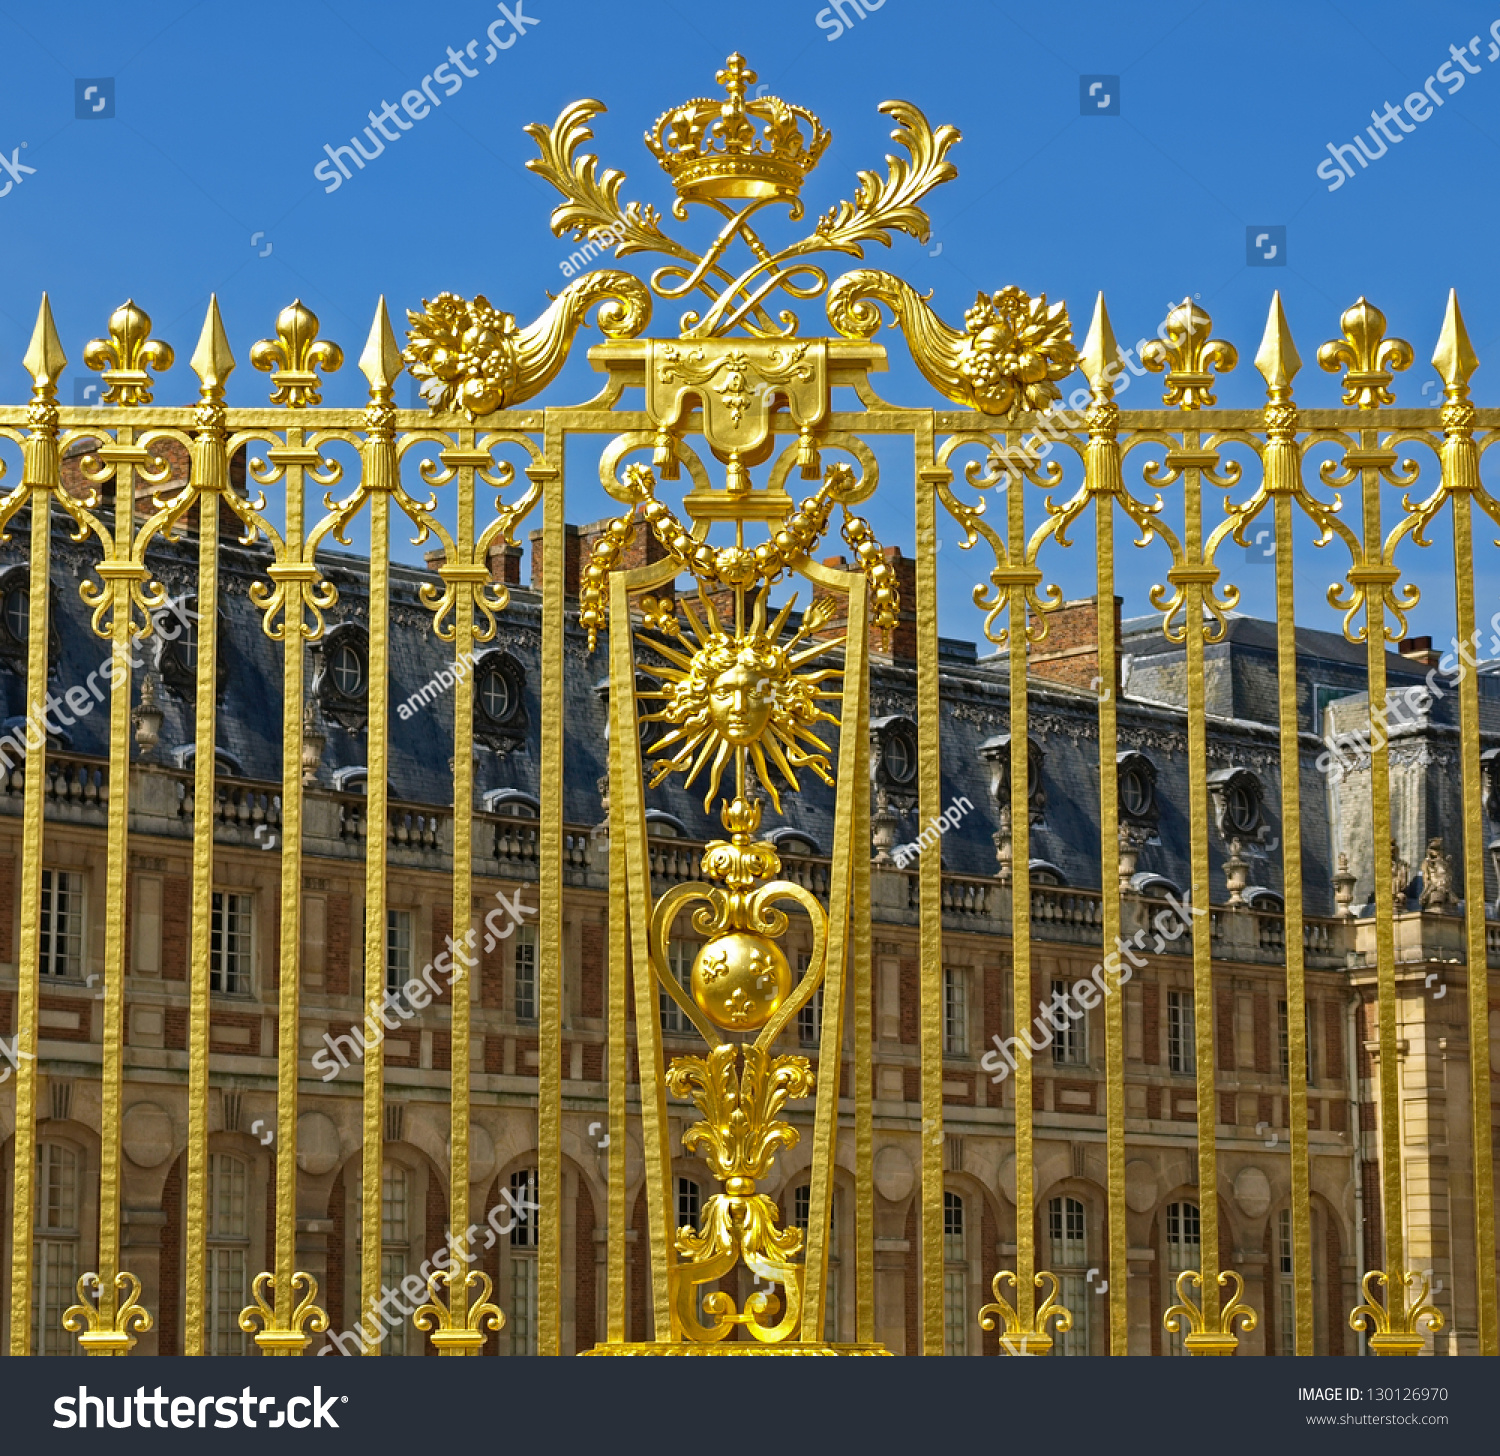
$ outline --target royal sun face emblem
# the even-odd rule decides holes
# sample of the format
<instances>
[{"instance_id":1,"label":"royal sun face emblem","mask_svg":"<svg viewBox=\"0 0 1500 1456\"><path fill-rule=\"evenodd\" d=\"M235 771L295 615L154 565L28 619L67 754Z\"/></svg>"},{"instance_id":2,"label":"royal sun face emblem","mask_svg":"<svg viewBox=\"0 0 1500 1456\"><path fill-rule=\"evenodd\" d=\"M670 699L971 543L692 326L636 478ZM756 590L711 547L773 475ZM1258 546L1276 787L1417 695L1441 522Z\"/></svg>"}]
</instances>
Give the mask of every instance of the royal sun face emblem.
<instances>
[{"instance_id":1,"label":"royal sun face emblem","mask_svg":"<svg viewBox=\"0 0 1500 1456\"><path fill-rule=\"evenodd\" d=\"M804 768L832 786L828 744L819 736L818 725L839 721L820 704L841 694L823 685L841 675L838 668L808 666L841 644L844 637L816 638L834 612L828 598L815 599L785 644L781 640L797 599L788 600L768 626L768 588L757 593L749 622L743 623L743 589L736 592L737 621L732 630L723 624L713 598L699 589L700 615L686 600L677 607L656 602L645 621L659 636L640 639L663 660L653 670L666 686L639 695L663 703L657 712L642 715L642 721L666 724L666 731L648 747L654 788L674 772L684 772L689 787L707 770L704 806L708 810L720 790L725 769L733 762L736 769L735 794L744 795L747 759L779 814L781 805L776 779L795 790L801 789L796 771Z\"/></svg>"}]
</instances>

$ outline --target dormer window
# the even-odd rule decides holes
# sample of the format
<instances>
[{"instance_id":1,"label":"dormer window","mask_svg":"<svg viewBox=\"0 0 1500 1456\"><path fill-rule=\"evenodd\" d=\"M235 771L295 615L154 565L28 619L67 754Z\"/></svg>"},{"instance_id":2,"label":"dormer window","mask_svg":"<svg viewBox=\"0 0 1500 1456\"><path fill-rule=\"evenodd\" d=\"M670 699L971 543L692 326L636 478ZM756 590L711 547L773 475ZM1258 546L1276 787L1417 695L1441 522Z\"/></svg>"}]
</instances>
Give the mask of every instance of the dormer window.
<instances>
[{"instance_id":1,"label":"dormer window","mask_svg":"<svg viewBox=\"0 0 1500 1456\"><path fill-rule=\"evenodd\" d=\"M525 705L525 669L513 655L505 651L490 651L479 657L475 669L474 730L476 739L498 752L516 752L524 746L527 724Z\"/></svg>"},{"instance_id":2,"label":"dormer window","mask_svg":"<svg viewBox=\"0 0 1500 1456\"><path fill-rule=\"evenodd\" d=\"M330 628L320 650L316 650L314 678L312 688L323 714L352 734L364 730L368 716L369 672L369 649L368 638L363 628L353 623L341 623Z\"/></svg>"},{"instance_id":3,"label":"dormer window","mask_svg":"<svg viewBox=\"0 0 1500 1456\"><path fill-rule=\"evenodd\" d=\"M1262 840L1268 831L1263 809L1264 791L1257 775L1243 768L1233 767L1209 774L1208 785L1217 829L1225 841L1231 844Z\"/></svg>"},{"instance_id":4,"label":"dormer window","mask_svg":"<svg viewBox=\"0 0 1500 1456\"><path fill-rule=\"evenodd\" d=\"M1121 816L1131 823L1154 826L1159 818L1159 807L1156 795L1156 767L1146 756L1134 750L1118 754L1117 763L1118 802Z\"/></svg>"}]
</instances>

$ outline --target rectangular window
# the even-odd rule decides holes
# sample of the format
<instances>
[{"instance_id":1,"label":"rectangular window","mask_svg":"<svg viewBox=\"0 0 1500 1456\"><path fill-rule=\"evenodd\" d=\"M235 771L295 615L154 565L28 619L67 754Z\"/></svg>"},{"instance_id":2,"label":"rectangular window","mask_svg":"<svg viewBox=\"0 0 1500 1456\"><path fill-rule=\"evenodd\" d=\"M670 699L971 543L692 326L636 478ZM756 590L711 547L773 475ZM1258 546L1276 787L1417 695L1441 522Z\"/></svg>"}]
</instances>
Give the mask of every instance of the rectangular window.
<instances>
[{"instance_id":1,"label":"rectangular window","mask_svg":"<svg viewBox=\"0 0 1500 1456\"><path fill-rule=\"evenodd\" d=\"M1289 1045L1289 1010L1287 1001L1278 999L1278 1029L1279 1063L1281 1075L1284 1080L1289 1079L1290 1058ZM1304 1001L1306 1031L1305 1040L1306 1081L1309 1086L1314 1085L1314 1047L1313 1028L1314 1024L1313 1003Z\"/></svg>"},{"instance_id":2,"label":"rectangular window","mask_svg":"<svg viewBox=\"0 0 1500 1456\"><path fill-rule=\"evenodd\" d=\"M388 910L386 942L386 990L393 995L399 995L406 984L412 977L412 951L413 941L412 912L405 910Z\"/></svg>"},{"instance_id":3,"label":"rectangular window","mask_svg":"<svg viewBox=\"0 0 1500 1456\"><path fill-rule=\"evenodd\" d=\"M969 1050L968 1021L967 970L949 967L943 970L944 1006L944 1052L951 1055L966 1055Z\"/></svg>"},{"instance_id":4,"label":"rectangular window","mask_svg":"<svg viewBox=\"0 0 1500 1456\"><path fill-rule=\"evenodd\" d=\"M535 1021L538 1017L537 1002L537 964L538 948L536 927L521 926L516 929L514 936L514 993L515 1019L519 1022Z\"/></svg>"},{"instance_id":5,"label":"rectangular window","mask_svg":"<svg viewBox=\"0 0 1500 1456\"><path fill-rule=\"evenodd\" d=\"M679 986L690 993L691 971L698 949L697 942L674 938L668 944L668 963L672 974ZM679 1033L689 1030L690 1022L686 1015L667 991L663 989L658 992L662 1029L666 1032Z\"/></svg>"},{"instance_id":6,"label":"rectangular window","mask_svg":"<svg viewBox=\"0 0 1500 1456\"><path fill-rule=\"evenodd\" d=\"M807 1004L797 1014L798 1044L805 1048L816 1048L821 1038L824 988L819 987ZM811 959L810 954L803 952L797 956L797 978L799 983L807 971Z\"/></svg>"},{"instance_id":7,"label":"rectangular window","mask_svg":"<svg viewBox=\"0 0 1500 1456\"><path fill-rule=\"evenodd\" d=\"M213 892L211 907L210 964L210 989L216 992L245 995L251 992L253 897L245 893Z\"/></svg>"},{"instance_id":8,"label":"rectangular window","mask_svg":"<svg viewBox=\"0 0 1500 1456\"><path fill-rule=\"evenodd\" d=\"M249 1301L246 1283L246 1269L249 1237L247 1164L229 1154L210 1154L209 1173L206 1320L207 1351L212 1355L245 1355L247 1338L238 1323L239 1315Z\"/></svg>"},{"instance_id":9,"label":"rectangular window","mask_svg":"<svg viewBox=\"0 0 1500 1456\"><path fill-rule=\"evenodd\" d=\"M1196 1070L1196 1058L1194 999L1192 991L1169 991L1167 995L1168 1027L1168 1059L1170 1072L1191 1076Z\"/></svg>"},{"instance_id":10,"label":"rectangular window","mask_svg":"<svg viewBox=\"0 0 1500 1456\"><path fill-rule=\"evenodd\" d=\"M1168 1204L1166 1212L1167 1267L1167 1289L1169 1301L1176 1302L1175 1276L1183 1270L1200 1268L1200 1223L1198 1206L1192 1203L1182 1202ZM1187 1351L1184 1341L1185 1328L1175 1333L1167 1331L1167 1350L1170 1355L1186 1357Z\"/></svg>"},{"instance_id":11,"label":"rectangular window","mask_svg":"<svg viewBox=\"0 0 1500 1456\"><path fill-rule=\"evenodd\" d=\"M1055 1336L1054 1354L1062 1356L1086 1356L1090 1353L1091 1301L1094 1290L1083 1273L1060 1274L1060 1296L1073 1318L1070 1329Z\"/></svg>"},{"instance_id":12,"label":"rectangular window","mask_svg":"<svg viewBox=\"0 0 1500 1456\"><path fill-rule=\"evenodd\" d=\"M1283 1208L1278 1215L1277 1303L1280 1353L1286 1356L1295 1356L1296 1309L1293 1270L1292 1216L1290 1208Z\"/></svg>"},{"instance_id":13,"label":"rectangular window","mask_svg":"<svg viewBox=\"0 0 1500 1456\"><path fill-rule=\"evenodd\" d=\"M513 1355L535 1355L537 1351L538 1274L537 1251L539 1240L539 1225L530 1205L537 1203L537 1174L535 1169L523 1169L511 1174L509 1182L514 1218L509 1236L510 1303L506 1310L509 1336L509 1352Z\"/></svg>"},{"instance_id":14,"label":"rectangular window","mask_svg":"<svg viewBox=\"0 0 1500 1456\"><path fill-rule=\"evenodd\" d=\"M41 875L40 930L40 974L59 977L82 978L84 888L82 875L72 872L43 869Z\"/></svg>"},{"instance_id":15,"label":"rectangular window","mask_svg":"<svg viewBox=\"0 0 1500 1456\"><path fill-rule=\"evenodd\" d=\"M380 1277L383 1290L397 1290L407 1274L410 1234L410 1180L407 1170L398 1164L387 1162L382 1167L381 1194L382 1240ZM394 1356L408 1353L407 1332L409 1321L398 1317L386 1321L387 1334L381 1346L382 1354Z\"/></svg>"},{"instance_id":16,"label":"rectangular window","mask_svg":"<svg viewBox=\"0 0 1500 1456\"><path fill-rule=\"evenodd\" d=\"M839 1340L840 1262L839 1254L840 1248L839 1225L840 1204L837 1189L830 1190L830 1215L827 1250L827 1264L825 1282L825 1308L824 1339L830 1343ZM806 1235L810 1221L810 1185L804 1183L793 1190L792 1225Z\"/></svg>"},{"instance_id":17,"label":"rectangular window","mask_svg":"<svg viewBox=\"0 0 1500 1456\"><path fill-rule=\"evenodd\" d=\"M1088 1063L1088 1018L1085 1012L1075 1020L1067 1019L1063 1030L1056 1032L1052 1050L1053 1063L1082 1066ZM1058 997L1067 998L1070 988L1068 981L1054 978L1051 983L1054 1004L1059 1004Z\"/></svg>"},{"instance_id":18,"label":"rectangular window","mask_svg":"<svg viewBox=\"0 0 1500 1456\"><path fill-rule=\"evenodd\" d=\"M79 1173L78 1156L71 1148L52 1143L37 1144L36 1225L33 1266L33 1351L43 1355L76 1355L76 1338L61 1326L65 1310L77 1301Z\"/></svg>"},{"instance_id":19,"label":"rectangular window","mask_svg":"<svg viewBox=\"0 0 1500 1456\"><path fill-rule=\"evenodd\" d=\"M969 1325L967 1314L967 1294L968 1270L963 1199L958 1194L944 1192L944 1354L951 1356L966 1355L968 1351Z\"/></svg>"}]
</instances>

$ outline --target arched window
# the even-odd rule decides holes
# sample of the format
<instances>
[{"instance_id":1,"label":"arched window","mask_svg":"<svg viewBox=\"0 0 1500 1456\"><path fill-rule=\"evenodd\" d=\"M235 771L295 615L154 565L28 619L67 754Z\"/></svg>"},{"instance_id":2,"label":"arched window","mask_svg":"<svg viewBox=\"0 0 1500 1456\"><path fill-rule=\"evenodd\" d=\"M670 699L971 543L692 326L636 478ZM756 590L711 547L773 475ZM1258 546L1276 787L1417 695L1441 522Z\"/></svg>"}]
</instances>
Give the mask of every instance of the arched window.
<instances>
[{"instance_id":1,"label":"arched window","mask_svg":"<svg viewBox=\"0 0 1500 1456\"><path fill-rule=\"evenodd\" d=\"M968 1278L969 1272L967 1255L964 1200L958 1193L944 1191L944 1355L966 1355L969 1351Z\"/></svg>"},{"instance_id":2,"label":"arched window","mask_svg":"<svg viewBox=\"0 0 1500 1456\"><path fill-rule=\"evenodd\" d=\"M42 1142L37 1145L37 1198L33 1277L34 1320L32 1349L40 1355L70 1355L78 1353L75 1338L61 1326L64 1311L76 1301L75 1289L79 1271L80 1186L79 1156L73 1149L58 1143Z\"/></svg>"},{"instance_id":3,"label":"arched window","mask_svg":"<svg viewBox=\"0 0 1500 1456\"><path fill-rule=\"evenodd\" d=\"M388 1161L383 1164L381 1196L382 1230L381 1269L382 1298L386 1290L397 1290L408 1274L410 1246L410 1175L401 1165ZM407 1354L408 1321L397 1317L390 1322L381 1353L394 1356Z\"/></svg>"},{"instance_id":4,"label":"arched window","mask_svg":"<svg viewBox=\"0 0 1500 1456\"><path fill-rule=\"evenodd\" d=\"M537 1321L538 1287L537 1251L539 1240L539 1223L535 1213L538 1186L536 1169L524 1169L511 1173L509 1184L513 1220L508 1243L510 1301L506 1311L510 1343L508 1352L513 1355L535 1355L537 1351Z\"/></svg>"},{"instance_id":5,"label":"arched window","mask_svg":"<svg viewBox=\"0 0 1500 1456\"><path fill-rule=\"evenodd\" d=\"M1060 1355L1087 1355L1090 1351L1090 1289L1087 1277L1088 1247L1086 1209L1079 1199L1064 1196L1051 1199L1048 1206L1048 1222L1050 1246L1050 1269L1059 1276L1061 1300L1072 1316L1072 1329L1058 1334L1054 1353Z\"/></svg>"},{"instance_id":6,"label":"arched window","mask_svg":"<svg viewBox=\"0 0 1500 1456\"><path fill-rule=\"evenodd\" d=\"M1199 1269L1201 1261L1200 1211L1197 1204L1189 1202L1175 1202L1167 1205L1165 1222L1167 1303L1176 1303L1175 1279L1179 1272L1189 1269ZM1167 1332L1168 1354L1185 1356L1184 1331L1174 1334Z\"/></svg>"},{"instance_id":7,"label":"arched window","mask_svg":"<svg viewBox=\"0 0 1500 1456\"><path fill-rule=\"evenodd\" d=\"M211 1153L209 1159L208 1232L208 1276L206 1294L207 1350L210 1355L246 1355L246 1336L238 1325L239 1315L249 1302L246 1279L249 1242L248 1190L249 1170L244 1160L225 1153Z\"/></svg>"}]
</instances>

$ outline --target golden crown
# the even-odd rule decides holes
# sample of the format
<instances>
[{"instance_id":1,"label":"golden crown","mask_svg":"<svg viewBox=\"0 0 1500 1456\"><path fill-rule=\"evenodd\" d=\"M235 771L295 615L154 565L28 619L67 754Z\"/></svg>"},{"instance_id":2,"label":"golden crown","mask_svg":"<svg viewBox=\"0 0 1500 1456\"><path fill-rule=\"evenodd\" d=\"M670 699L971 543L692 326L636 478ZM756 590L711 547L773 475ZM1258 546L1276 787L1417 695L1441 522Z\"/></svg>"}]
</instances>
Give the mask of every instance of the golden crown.
<instances>
[{"instance_id":1,"label":"golden crown","mask_svg":"<svg viewBox=\"0 0 1500 1456\"><path fill-rule=\"evenodd\" d=\"M815 167L831 136L814 113L774 97L747 96L747 89L759 79L739 53L733 53L715 79L727 89L727 99L694 98L663 113L645 137L681 198L751 199L795 198L806 175ZM756 123L763 123L763 133L758 137Z\"/></svg>"}]
</instances>

